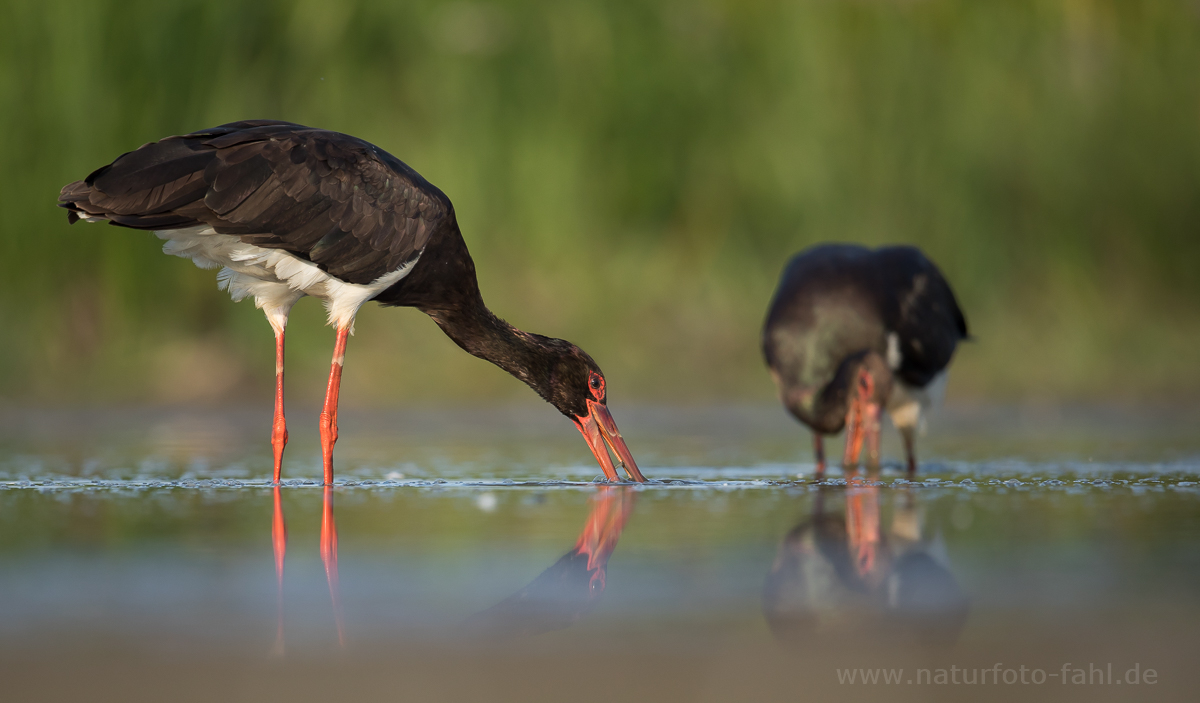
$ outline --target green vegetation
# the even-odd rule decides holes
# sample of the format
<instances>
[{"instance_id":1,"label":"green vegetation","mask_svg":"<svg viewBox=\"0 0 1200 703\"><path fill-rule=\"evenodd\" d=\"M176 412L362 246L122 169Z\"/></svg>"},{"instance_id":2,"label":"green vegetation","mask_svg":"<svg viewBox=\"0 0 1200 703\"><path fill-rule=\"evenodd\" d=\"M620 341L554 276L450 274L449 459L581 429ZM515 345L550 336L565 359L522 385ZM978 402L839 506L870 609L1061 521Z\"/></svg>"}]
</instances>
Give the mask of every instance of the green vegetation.
<instances>
[{"instance_id":1,"label":"green vegetation","mask_svg":"<svg viewBox=\"0 0 1200 703\"><path fill-rule=\"evenodd\" d=\"M262 399L268 396L273 360L270 330L250 303L235 305L215 289L214 273L162 255L152 235L93 225L70 226L53 201L60 187L146 141L238 119L280 118L356 134L396 154L452 196L492 309L520 327L577 341L607 369L614 399L769 398L774 392L759 359L757 330L780 268L791 253L816 241L912 242L926 249L955 285L978 341L961 349L951 392L962 397L1073 399L1182 397L1200 389L1200 5L1184 1L1056 0L884 2L680 1L436 3L375 0L179 0L7 0L0 8L0 129L5 136L0 155L0 397L37 402ZM352 403L529 395L516 380L458 351L422 314L365 308L350 346L344 398ZM299 304L289 331L289 394L310 401L322 391L332 340L317 302Z\"/></svg>"}]
</instances>

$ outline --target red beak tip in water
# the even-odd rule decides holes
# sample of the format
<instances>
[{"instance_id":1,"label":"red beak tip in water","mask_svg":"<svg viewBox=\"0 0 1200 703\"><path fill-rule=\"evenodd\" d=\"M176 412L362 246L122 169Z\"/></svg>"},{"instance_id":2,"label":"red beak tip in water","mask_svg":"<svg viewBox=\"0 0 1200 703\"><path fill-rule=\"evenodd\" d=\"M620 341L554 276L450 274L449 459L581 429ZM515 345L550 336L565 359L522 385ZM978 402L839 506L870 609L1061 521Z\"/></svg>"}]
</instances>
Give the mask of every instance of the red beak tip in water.
<instances>
[{"instance_id":1,"label":"red beak tip in water","mask_svg":"<svg viewBox=\"0 0 1200 703\"><path fill-rule=\"evenodd\" d=\"M631 480L638 482L646 482L645 478L639 470L612 417L606 406L602 403L589 399L587 401L588 415L575 418L576 424L609 481L620 481L620 477L610 455L609 450L618 458L618 463L625 471Z\"/></svg>"}]
</instances>

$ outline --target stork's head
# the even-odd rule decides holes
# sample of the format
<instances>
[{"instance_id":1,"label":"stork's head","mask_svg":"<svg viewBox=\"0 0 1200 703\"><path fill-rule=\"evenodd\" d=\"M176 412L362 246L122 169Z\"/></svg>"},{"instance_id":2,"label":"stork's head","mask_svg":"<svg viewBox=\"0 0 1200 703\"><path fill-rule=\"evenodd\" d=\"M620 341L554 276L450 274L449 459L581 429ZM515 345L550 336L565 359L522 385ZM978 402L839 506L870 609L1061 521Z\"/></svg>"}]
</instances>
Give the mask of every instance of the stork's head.
<instances>
[{"instance_id":1,"label":"stork's head","mask_svg":"<svg viewBox=\"0 0 1200 703\"><path fill-rule=\"evenodd\" d=\"M609 480L619 480L619 475L609 450L633 481L645 482L607 407L607 390L605 377L595 361L579 347L563 340L543 338L547 356L544 373L527 381L539 394L575 423Z\"/></svg>"}]
</instances>

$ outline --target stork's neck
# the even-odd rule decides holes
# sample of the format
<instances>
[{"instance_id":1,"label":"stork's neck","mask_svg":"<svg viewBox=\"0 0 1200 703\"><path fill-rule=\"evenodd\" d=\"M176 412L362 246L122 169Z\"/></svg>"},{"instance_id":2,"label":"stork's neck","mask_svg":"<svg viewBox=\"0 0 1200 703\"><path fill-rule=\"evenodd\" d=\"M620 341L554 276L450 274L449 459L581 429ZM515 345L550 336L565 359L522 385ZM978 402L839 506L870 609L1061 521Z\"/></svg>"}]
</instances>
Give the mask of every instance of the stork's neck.
<instances>
[{"instance_id":1,"label":"stork's neck","mask_svg":"<svg viewBox=\"0 0 1200 703\"><path fill-rule=\"evenodd\" d=\"M872 379L871 401L885 405L893 382L891 372L882 356L875 350L849 356L843 360L832 382L828 384L818 398L816 413L825 424L837 426L837 430L841 429L853 395L857 392L857 384L860 372L865 371Z\"/></svg>"},{"instance_id":2,"label":"stork's neck","mask_svg":"<svg viewBox=\"0 0 1200 703\"><path fill-rule=\"evenodd\" d=\"M383 304L415 307L430 316L453 341L470 354L490 361L529 385L545 399L550 400L550 374L553 340L521 331L494 315L485 305L478 286L475 266L456 223L452 221L433 237L411 273L376 299Z\"/></svg>"},{"instance_id":3,"label":"stork's neck","mask_svg":"<svg viewBox=\"0 0 1200 703\"><path fill-rule=\"evenodd\" d=\"M797 417L818 431L831 434L842 431L860 369L870 373L874 381L874 402L886 403L892 382L891 372L878 352L868 351L849 356L842 360L832 380L819 389L807 389L799 384L792 385L784 402Z\"/></svg>"},{"instance_id":4,"label":"stork's neck","mask_svg":"<svg viewBox=\"0 0 1200 703\"><path fill-rule=\"evenodd\" d=\"M468 353L491 362L527 384L546 399L548 390L544 385L547 381L549 349L545 343L546 338L521 331L498 317L487 308L477 293L466 300L466 304L452 309L430 310L425 311L452 340Z\"/></svg>"}]
</instances>

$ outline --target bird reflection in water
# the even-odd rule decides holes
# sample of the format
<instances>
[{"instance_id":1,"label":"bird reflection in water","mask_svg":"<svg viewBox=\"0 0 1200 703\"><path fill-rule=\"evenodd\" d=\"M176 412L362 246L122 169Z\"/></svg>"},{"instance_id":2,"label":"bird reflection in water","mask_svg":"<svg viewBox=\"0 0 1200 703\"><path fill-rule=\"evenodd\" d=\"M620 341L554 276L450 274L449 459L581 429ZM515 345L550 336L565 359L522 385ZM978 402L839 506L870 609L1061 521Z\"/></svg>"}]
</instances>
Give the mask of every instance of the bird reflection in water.
<instances>
[{"instance_id":1,"label":"bird reflection in water","mask_svg":"<svg viewBox=\"0 0 1200 703\"><path fill-rule=\"evenodd\" d=\"M326 485L323 489L323 505L320 540L320 551L326 574L336 626L339 646L345 647L345 639L338 585L338 572L337 557L338 543L336 526L334 516L332 486Z\"/></svg>"},{"instance_id":2,"label":"bird reflection in water","mask_svg":"<svg viewBox=\"0 0 1200 703\"><path fill-rule=\"evenodd\" d=\"M574 548L517 593L468 619L465 625L470 635L499 638L538 634L568 627L594 609L605 587L607 565L633 508L636 494L628 487L601 486L592 500L593 505Z\"/></svg>"},{"instance_id":3,"label":"bird reflection in water","mask_svg":"<svg viewBox=\"0 0 1200 703\"><path fill-rule=\"evenodd\" d=\"M854 636L883 633L928 644L950 645L957 640L968 615L968 601L946 563L938 542L923 536L923 516L915 494L907 491L897 494L889 530L881 529L880 486L853 478L844 491L822 486L815 497L812 513L784 537L763 588L763 614L774 636L782 642L799 643L810 637L838 633ZM845 498L845 514L829 509L830 501Z\"/></svg>"},{"instance_id":4,"label":"bird reflection in water","mask_svg":"<svg viewBox=\"0 0 1200 703\"><path fill-rule=\"evenodd\" d=\"M272 526L272 540L277 581L277 634L272 653L277 656L282 656L284 652L283 607L283 571L286 552L287 538L287 532L281 502L280 485L275 485L273 489L274 501L274 508Z\"/></svg>"},{"instance_id":5,"label":"bird reflection in water","mask_svg":"<svg viewBox=\"0 0 1200 703\"><path fill-rule=\"evenodd\" d=\"M339 646L345 647L345 637L338 585L337 542L337 533L333 507L333 495L331 486L326 485L323 489L323 501L320 540L320 552L325 571L330 592ZM280 486L273 487L274 507L272 526L272 540L277 581L277 634L272 653L278 656L284 655L283 596L283 574L287 543L287 531L281 501Z\"/></svg>"}]
</instances>

